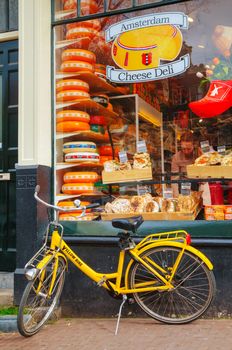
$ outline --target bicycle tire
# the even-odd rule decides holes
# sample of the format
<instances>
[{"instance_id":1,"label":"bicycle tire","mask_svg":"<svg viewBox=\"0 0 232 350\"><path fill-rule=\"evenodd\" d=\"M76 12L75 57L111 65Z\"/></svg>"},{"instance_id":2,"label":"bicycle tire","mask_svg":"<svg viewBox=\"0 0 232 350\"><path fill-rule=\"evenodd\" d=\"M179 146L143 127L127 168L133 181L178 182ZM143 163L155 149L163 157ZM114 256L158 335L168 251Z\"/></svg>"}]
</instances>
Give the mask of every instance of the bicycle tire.
<instances>
[{"instance_id":1,"label":"bicycle tire","mask_svg":"<svg viewBox=\"0 0 232 350\"><path fill-rule=\"evenodd\" d=\"M25 337L29 337L37 333L41 328L49 319L56 306L58 305L60 296L63 288L64 283L65 275L66 264L64 259L60 256L52 259L46 266L38 276L33 280L28 283L25 289L20 302L17 320L18 329L19 333ZM55 260L58 259L58 264L57 271L52 292L50 296L48 296L48 292L50 289L50 284L52 279L54 267ZM40 287L39 294L37 290L40 283Z\"/></svg>"},{"instance_id":2,"label":"bicycle tire","mask_svg":"<svg viewBox=\"0 0 232 350\"><path fill-rule=\"evenodd\" d=\"M181 324L188 323L198 318L207 310L211 303L216 290L216 285L214 275L199 257L192 253L185 250L182 257L179 265L172 281L175 287L174 289L165 291L163 290L152 292L146 292L134 293L134 298L138 305L151 317L161 322L169 324ZM149 248L139 256L145 259L148 257L163 267L167 271L167 275L169 275L176 258L181 249L169 246L161 247ZM135 288L138 283L155 280L156 286L165 284L158 280L154 275L138 262L134 262L130 268L129 277L129 284L131 288Z\"/></svg>"}]
</instances>

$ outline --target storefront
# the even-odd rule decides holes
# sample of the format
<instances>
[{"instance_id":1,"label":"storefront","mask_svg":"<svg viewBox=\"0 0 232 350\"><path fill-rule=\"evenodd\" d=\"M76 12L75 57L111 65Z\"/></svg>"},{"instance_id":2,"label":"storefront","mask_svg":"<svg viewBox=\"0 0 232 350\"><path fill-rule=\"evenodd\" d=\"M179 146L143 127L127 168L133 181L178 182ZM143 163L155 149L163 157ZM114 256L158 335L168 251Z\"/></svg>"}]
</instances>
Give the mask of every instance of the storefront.
<instances>
[{"instance_id":1,"label":"storefront","mask_svg":"<svg viewBox=\"0 0 232 350\"><path fill-rule=\"evenodd\" d=\"M21 3L22 33L21 49L22 67L21 73L20 136L20 160L17 169L17 223L18 257L15 282L17 287L15 297L17 303L23 286L22 267L41 241L43 228L46 223L46 213L33 201L33 192L36 182L40 184L44 198L64 207L74 206L73 202L77 197L84 203L101 203L101 212L90 212L80 220L77 215L61 214L60 218L65 228L66 240L91 263L99 264L99 269L113 269L117 247L117 231L111 227L111 218L143 215L144 221L136 236L137 240L149 233L175 229L186 229L192 234L194 244L202 248L214 263L216 279L220 286L224 301L217 296L214 306L208 314L231 314L231 297L227 291L230 279L229 272L231 268L232 170L232 123L231 116L232 80L232 63L231 59L232 41L231 5L229 0L217 1L204 0L176 1L94 1L59 0L51 2L51 17L47 0L42 3L30 2L29 11L25 0ZM89 283L70 268L63 300L63 309L66 314L91 315L111 315L117 312L118 303L109 299L106 306L103 292L96 288L93 294L85 294ZM35 16L26 21L24 16L30 11ZM25 138L25 129L32 131ZM35 42L33 48L28 42ZM36 225L36 237L33 229ZM100 300L96 306L96 297Z\"/></svg>"}]
</instances>

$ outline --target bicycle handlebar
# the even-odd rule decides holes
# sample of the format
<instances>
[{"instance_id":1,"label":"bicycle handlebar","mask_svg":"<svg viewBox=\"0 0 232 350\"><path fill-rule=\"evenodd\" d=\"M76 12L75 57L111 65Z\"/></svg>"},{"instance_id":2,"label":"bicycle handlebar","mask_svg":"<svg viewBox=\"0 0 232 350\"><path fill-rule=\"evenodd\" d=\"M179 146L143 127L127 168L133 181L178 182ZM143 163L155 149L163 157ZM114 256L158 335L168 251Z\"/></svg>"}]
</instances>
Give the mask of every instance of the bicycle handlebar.
<instances>
[{"instance_id":1,"label":"bicycle handlebar","mask_svg":"<svg viewBox=\"0 0 232 350\"><path fill-rule=\"evenodd\" d=\"M42 200L38 195L40 191L40 187L38 184L35 188L34 197L37 201L49 208L51 208L55 210L56 211L70 212L74 212L81 209L82 211L83 212L79 215L82 216L84 216L86 209L95 208L100 206L100 204L98 203L93 203L86 206L78 206L75 208L64 208L54 205L52 205Z\"/></svg>"}]
</instances>

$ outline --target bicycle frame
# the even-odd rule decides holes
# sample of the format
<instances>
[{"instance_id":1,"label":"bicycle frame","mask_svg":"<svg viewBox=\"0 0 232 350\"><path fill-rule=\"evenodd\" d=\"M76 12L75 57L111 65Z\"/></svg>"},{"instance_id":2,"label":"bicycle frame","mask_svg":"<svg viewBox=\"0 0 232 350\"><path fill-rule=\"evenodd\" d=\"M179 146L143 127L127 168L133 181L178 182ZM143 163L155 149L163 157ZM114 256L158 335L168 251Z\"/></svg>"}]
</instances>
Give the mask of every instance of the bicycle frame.
<instances>
[{"instance_id":1,"label":"bicycle frame","mask_svg":"<svg viewBox=\"0 0 232 350\"><path fill-rule=\"evenodd\" d=\"M99 273L94 270L81 259L65 242L61 237L57 229L55 229L52 233L50 248L53 251L58 249L60 255L63 253L67 259L68 259L81 271L100 286L108 290L116 292L118 294L124 294L162 290L168 290L174 288L171 282L187 244L182 244L180 252L172 270L171 276L167 280L167 271L157 264L152 261L143 259L139 256L140 252L136 247L129 250L129 254L132 256L132 260L128 267L135 261L139 262L159 280L163 282L163 286L154 286L156 280L148 282L139 283L136 287L132 289L128 287L128 283L125 283L122 287L122 276L126 251L121 249L119 256L117 271L113 273ZM44 261L40 261L39 268L42 268L44 264L45 266L47 261L45 256ZM126 269L126 277L128 276L129 268ZM160 245L159 242L151 244L154 245ZM145 248L147 249L147 244Z\"/></svg>"}]
</instances>

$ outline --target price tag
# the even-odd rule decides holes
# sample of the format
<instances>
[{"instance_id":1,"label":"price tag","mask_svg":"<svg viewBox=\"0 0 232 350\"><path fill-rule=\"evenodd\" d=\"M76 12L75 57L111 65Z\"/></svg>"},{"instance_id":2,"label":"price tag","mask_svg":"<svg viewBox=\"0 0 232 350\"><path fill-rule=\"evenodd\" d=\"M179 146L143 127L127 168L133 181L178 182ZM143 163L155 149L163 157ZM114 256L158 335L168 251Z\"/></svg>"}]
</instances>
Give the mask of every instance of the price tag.
<instances>
[{"instance_id":1,"label":"price tag","mask_svg":"<svg viewBox=\"0 0 232 350\"><path fill-rule=\"evenodd\" d=\"M138 141L137 146L137 153L146 153L147 151L146 143L145 140L140 140L142 141Z\"/></svg>"},{"instance_id":2,"label":"price tag","mask_svg":"<svg viewBox=\"0 0 232 350\"><path fill-rule=\"evenodd\" d=\"M119 153L119 157L120 163L126 163L128 160L127 153L124 151L120 152Z\"/></svg>"},{"instance_id":3,"label":"price tag","mask_svg":"<svg viewBox=\"0 0 232 350\"><path fill-rule=\"evenodd\" d=\"M224 145L222 146L218 146L217 148L217 152L221 155L225 155L226 151L226 146Z\"/></svg>"},{"instance_id":4,"label":"price tag","mask_svg":"<svg viewBox=\"0 0 232 350\"><path fill-rule=\"evenodd\" d=\"M139 196L143 195L147 193L148 193L152 192L150 191L150 187L148 186L137 185L137 193Z\"/></svg>"},{"instance_id":5,"label":"price tag","mask_svg":"<svg viewBox=\"0 0 232 350\"><path fill-rule=\"evenodd\" d=\"M188 182L184 183L181 183L181 194L184 196L189 196L191 193L191 183L187 183Z\"/></svg>"},{"instance_id":6,"label":"price tag","mask_svg":"<svg viewBox=\"0 0 232 350\"><path fill-rule=\"evenodd\" d=\"M201 143L200 141L201 148L203 153L206 153L210 151L210 146L209 141L202 141Z\"/></svg>"},{"instance_id":7,"label":"price tag","mask_svg":"<svg viewBox=\"0 0 232 350\"><path fill-rule=\"evenodd\" d=\"M165 188L167 189L163 190L163 197L164 199L168 199L173 198L173 189L171 188Z\"/></svg>"}]
</instances>

